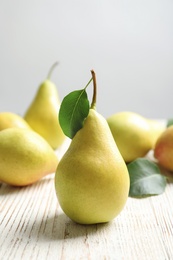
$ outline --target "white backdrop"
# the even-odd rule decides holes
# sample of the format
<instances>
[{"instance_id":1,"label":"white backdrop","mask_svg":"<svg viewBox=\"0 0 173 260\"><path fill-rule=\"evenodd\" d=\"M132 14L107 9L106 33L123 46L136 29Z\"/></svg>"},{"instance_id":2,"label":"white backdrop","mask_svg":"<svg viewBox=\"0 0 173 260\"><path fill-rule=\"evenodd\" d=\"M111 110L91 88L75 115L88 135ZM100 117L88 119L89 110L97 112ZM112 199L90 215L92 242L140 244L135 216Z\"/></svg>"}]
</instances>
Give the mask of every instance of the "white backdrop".
<instances>
[{"instance_id":1,"label":"white backdrop","mask_svg":"<svg viewBox=\"0 0 173 260\"><path fill-rule=\"evenodd\" d=\"M116 112L124 110L134 111L151 118L168 118L173 117L173 107L172 103L173 93L173 0L99 0L95 1L69 0L32 0L28 1L18 0L0 0L0 97L0 111L11 111L23 115L35 94L39 84L44 80L52 64L56 61L61 62L52 75L52 80L56 83L61 99L70 91L83 88L91 76L89 70L94 69L97 75L98 91L97 110L106 117ZM88 90L90 96L92 89L92 84Z\"/></svg>"}]
</instances>

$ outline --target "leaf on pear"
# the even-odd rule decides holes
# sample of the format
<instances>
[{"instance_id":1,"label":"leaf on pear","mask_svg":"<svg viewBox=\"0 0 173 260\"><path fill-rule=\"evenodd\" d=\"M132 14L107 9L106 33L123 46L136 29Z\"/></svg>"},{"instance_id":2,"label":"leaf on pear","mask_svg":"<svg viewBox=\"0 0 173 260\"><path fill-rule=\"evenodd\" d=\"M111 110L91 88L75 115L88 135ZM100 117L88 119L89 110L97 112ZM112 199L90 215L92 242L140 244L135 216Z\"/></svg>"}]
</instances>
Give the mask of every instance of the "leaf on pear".
<instances>
[{"instance_id":1,"label":"leaf on pear","mask_svg":"<svg viewBox=\"0 0 173 260\"><path fill-rule=\"evenodd\" d=\"M168 119L166 127L167 126L168 127L172 125L173 125L173 119Z\"/></svg>"},{"instance_id":2,"label":"leaf on pear","mask_svg":"<svg viewBox=\"0 0 173 260\"><path fill-rule=\"evenodd\" d=\"M157 164L145 158L138 158L132 162L127 165L128 171L129 171L130 181L130 187L129 196L132 197L144 197L157 195L161 194L165 191L166 183L166 177L162 175L160 170Z\"/></svg>"},{"instance_id":3,"label":"leaf on pear","mask_svg":"<svg viewBox=\"0 0 173 260\"><path fill-rule=\"evenodd\" d=\"M89 112L89 101L85 89L81 89L83 90L77 90L70 93L66 96L64 98L62 101L59 112L59 122L63 131L65 135L72 139L79 129L81 129L83 125L84 120L87 116Z\"/></svg>"}]
</instances>

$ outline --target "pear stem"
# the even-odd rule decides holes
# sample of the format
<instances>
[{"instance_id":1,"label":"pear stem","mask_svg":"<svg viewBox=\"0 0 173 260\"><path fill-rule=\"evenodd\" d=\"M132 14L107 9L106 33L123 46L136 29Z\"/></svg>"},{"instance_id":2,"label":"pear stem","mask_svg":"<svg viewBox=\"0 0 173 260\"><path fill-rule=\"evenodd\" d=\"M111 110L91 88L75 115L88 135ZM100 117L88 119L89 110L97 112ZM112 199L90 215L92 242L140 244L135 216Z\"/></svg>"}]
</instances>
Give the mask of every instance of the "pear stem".
<instances>
[{"instance_id":1,"label":"pear stem","mask_svg":"<svg viewBox=\"0 0 173 260\"><path fill-rule=\"evenodd\" d=\"M48 74L47 79L50 79L53 71L55 68L59 63L60 62L55 62L51 67Z\"/></svg>"},{"instance_id":2,"label":"pear stem","mask_svg":"<svg viewBox=\"0 0 173 260\"><path fill-rule=\"evenodd\" d=\"M96 102L97 90L96 75L94 71L95 70L91 70L92 77L93 81L93 88L94 88L93 92L93 96L91 106L92 109L96 109Z\"/></svg>"}]
</instances>

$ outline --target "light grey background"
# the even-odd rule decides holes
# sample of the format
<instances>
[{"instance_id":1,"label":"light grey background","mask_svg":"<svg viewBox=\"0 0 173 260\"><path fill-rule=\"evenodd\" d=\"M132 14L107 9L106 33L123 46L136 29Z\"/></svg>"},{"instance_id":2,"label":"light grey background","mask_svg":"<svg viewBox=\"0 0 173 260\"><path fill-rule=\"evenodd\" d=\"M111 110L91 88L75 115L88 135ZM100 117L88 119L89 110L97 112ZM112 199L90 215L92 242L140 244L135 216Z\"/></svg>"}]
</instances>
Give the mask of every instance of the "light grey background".
<instances>
[{"instance_id":1,"label":"light grey background","mask_svg":"<svg viewBox=\"0 0 173 260\"><path fill-rule=\"evenodd\" d=\"M51 65L56 61L61 62L52 75L52 80L56 83L61 99L70 91L83 88L91 77L90 70L95 69L98 87L97 110L106 117L116 112L126 110L133 111L152 118L168 118L173 117L173 6L173 0L106 0L88 1L76 0L72 1L44 0L32 0L28 1L20 0L0 0L0 111L11 111L23 115L34 96L39 85L45 78ZM89 98L93 89L91 84L88 90Z\"/></svg>"}]
</instances>

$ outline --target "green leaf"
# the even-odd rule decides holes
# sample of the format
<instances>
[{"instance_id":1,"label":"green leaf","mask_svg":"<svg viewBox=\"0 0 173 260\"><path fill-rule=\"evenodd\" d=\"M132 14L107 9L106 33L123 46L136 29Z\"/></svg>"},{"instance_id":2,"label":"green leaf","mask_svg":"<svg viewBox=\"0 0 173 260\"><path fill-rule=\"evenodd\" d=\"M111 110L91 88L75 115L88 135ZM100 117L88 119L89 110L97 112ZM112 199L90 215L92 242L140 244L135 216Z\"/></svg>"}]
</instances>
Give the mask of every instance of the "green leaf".
<instances>
[{"instance_id":1,"label":"green leaf","mask_svg":"<svg viewBox=\"0 0 173 260\"><path fill-rule=\"evenodd\" d=\"M84 120L87 116L89 112L89 103L87 95L85 89L81 89L83 90L77 90L70 93L66 96L64 98L62 101L60 108L59 115L59 119L60 125L65 135L69 137L69 138L73 138L77 131L82 128Z\"/></svg>"},{"instance_id":2,"label":"green leaf","mask_svg":"<svg viewBox=\"0 0 173 260\"><path fill-rule=\"evenodd\" d=\"M157 164L145 158L138 158L132 162L127 165L128 171L129 171L130 181L130 187L129 196L132 197L144 197L149 196L158 195L164 192L165 191L166 183L166 177L162 175L160 170Z\"/></svg>"},{"instance_id":3,"label":"green leaf","mask_svg":"<svg viewBox=\"0 0 173 260\"><path fill-rule=\"evenodd\" d=\"M168 127L172 125L173 125L173 119L168 119L166 127L167 126Z\"/></svg>"}]
</instances>

